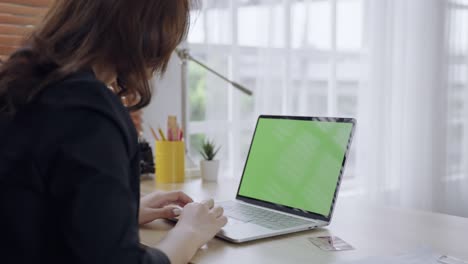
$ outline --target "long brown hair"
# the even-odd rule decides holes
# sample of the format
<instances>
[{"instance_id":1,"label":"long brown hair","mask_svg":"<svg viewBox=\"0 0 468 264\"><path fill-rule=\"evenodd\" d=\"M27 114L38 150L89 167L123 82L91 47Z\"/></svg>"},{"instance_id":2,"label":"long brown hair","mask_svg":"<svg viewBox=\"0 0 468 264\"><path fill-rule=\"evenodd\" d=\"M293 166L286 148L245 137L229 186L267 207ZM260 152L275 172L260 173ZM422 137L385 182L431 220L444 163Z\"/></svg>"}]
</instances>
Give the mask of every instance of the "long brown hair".
<instances>
[{"instance_id":1,"label":"long brown hair","mask_svg":"<svg viewBox=\"0 0 468 264\"><path fill-rule=\"evenodd\" d=\"M24 41L24 45L10 56L0 67L0 114L14 114L23 106L31 102L45 87L61 80L75 72L91 68L95 63L116 69L119 95L131 98L130 110L139 109L149 104L151 97L148 72L152 69L152 74L164 74L172 52L185 37L189 27L190 0L55 0L43 21Z\"/></svg>"}]
</instances>

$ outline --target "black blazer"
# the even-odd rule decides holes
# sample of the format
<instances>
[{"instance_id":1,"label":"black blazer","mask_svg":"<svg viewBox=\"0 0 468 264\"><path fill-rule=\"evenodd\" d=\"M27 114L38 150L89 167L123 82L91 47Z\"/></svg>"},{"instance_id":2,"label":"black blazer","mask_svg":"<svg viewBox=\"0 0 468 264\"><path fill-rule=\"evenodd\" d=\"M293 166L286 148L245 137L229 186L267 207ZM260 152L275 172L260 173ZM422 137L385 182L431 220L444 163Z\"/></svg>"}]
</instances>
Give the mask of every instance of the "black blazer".
<instances>
[{"instance_id":1,"label":"black blazer","mask_svg":"<svg viewBox=\"0 0 468 264\"><path fill-rule=\"evenodd\" d=\"M101 82L97 80L92 72L83 72L72 75L59 83L45 89L35 101L19 111L13 118L0 117L0 263L113 263L169 263L168 257L159 250L140 247L138 232L139 182L139 156L136 131L127 111L119 99Z\"/></svg>"}]
</instances>

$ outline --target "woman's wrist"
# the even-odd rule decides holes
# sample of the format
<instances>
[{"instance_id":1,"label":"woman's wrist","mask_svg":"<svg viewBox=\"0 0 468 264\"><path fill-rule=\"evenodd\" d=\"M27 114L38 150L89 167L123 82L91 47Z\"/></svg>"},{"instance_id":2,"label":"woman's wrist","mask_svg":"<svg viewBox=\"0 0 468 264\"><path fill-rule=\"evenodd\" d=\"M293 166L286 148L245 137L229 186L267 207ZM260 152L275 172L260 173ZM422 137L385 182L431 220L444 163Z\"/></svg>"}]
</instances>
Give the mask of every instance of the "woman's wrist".
<instances>
[{"instance_id":1,"label":"woman's wrist","mask_svg":"<svg viewBox=\"0 0 468 264\"><path fill-rule=\"evenodd\" d=\"M196 241L191 238L195 237L195 232L192 230L178 226L177 226L169 232L166 236L157 246L158 249L162 251L167 255L170 260L172 264L178 264L187 263L195 254L200 247Z\"/></svg>"}]
</instances>

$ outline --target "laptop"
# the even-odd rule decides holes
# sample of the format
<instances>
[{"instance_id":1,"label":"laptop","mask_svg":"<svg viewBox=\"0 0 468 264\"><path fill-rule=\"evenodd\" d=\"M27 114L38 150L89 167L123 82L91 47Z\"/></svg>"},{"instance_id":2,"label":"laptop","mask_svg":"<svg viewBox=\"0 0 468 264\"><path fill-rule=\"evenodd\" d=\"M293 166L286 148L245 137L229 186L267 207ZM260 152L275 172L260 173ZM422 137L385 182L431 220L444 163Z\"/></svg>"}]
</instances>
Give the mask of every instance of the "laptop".
<instances>
[{"instance_id":1,"label":"laptop","mask_svg":"<svg viewBox=\"0 0 468 264\"><path fill-rule=\"evenodd\" d=\"M239 243L327 226L331 220L355 128L356 120L349 118L312 117L281 116L262 115L258 119L235 200L218 202L217 205L222 206L228 219L228 223L216 236L234 243Z\"/></svg>"}]
</instances>

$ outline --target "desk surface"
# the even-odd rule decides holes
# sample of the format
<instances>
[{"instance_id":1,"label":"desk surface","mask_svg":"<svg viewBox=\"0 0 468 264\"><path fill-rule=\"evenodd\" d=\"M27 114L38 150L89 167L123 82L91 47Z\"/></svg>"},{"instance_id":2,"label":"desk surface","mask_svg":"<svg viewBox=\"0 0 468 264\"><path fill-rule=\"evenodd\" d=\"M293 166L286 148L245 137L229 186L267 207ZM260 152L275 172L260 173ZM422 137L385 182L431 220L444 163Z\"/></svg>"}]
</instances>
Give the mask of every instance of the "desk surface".
<instances>
[{"instance_id":1,"label":"desk surface","mask_svg":"<svg viewBox=\"0 0 468 264\"><path fill-rule=\"evenodd\" d=\"M324 228L241 244L232 244L216 238L211 241L200 250L192 260L193 263L317 263L325 264L343 260L353 260L368 256L392 255L410 252L424 246L429 246L439 253L446 254L468 261L468 219L440 214L391 208L376 207L355 199L339 199L337 204L331 226ZM204 183L200 180L190 180L183 184L168 184L155 186L152 181L142 182L142 192L146 193L156 190L182 190L197 200L212 198L219 200L234 199L237 188L237 181L223 181L219 183ZM310 243L306 238L332 234L338 236L354 246L357 250L340 252L326 252L322 251ZM140 228L141 242L150 246L156 244L166 233L173 226L162 220L157 220Z\"/></svg>"}]
</instances>

